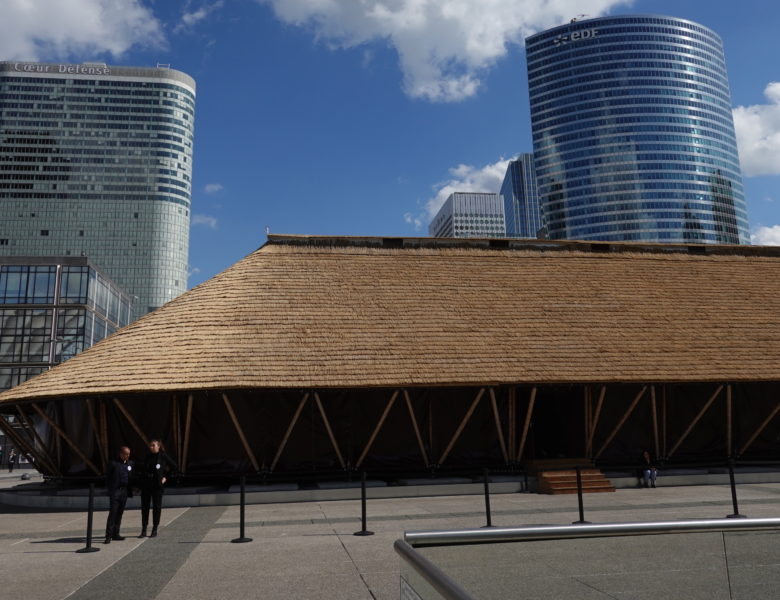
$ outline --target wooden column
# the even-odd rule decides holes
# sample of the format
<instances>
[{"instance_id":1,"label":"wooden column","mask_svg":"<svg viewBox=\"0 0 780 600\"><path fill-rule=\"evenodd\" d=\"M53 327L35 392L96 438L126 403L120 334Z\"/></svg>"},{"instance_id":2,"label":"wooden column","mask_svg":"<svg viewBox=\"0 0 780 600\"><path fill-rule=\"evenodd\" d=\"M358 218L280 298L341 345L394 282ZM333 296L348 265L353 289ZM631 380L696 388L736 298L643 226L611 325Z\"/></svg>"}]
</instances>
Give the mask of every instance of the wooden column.
<instances>
[{"instance_id":1,"label":"wooden column","mask_svg":"<svg viewBox=\"0 0 780 600\"><path fill-rule=\"evenodd\" d=\"M339 448L323 406L319 396L318 392L314 392L314 398L324 423L327 432L343 470L346 468L345 462Z\"/></svg>"},{"instance_id":2,"label":"wooden column","mask_svg":"<svg viewBox=\"0 0 780 600\"><path fill-rule=\"evenodd\" d=\"M733 453L733 445L732 434L733 430L732 423L732 403L733 399L732 394L732 387L729 383L726 388L726 438L727 442L726 453L727 457L731 458Z\"/></svg>"},{"instance_id":3,"label":"wooden column","mask_svg":"<svg viewBox=\"0 0 780 600\"><path fill-rule=\"evenodd\" d=\"M108 455L108 449L103 447L100 429L91 398L86 398L85 401L88 411L90 422L92 426L94 435L100 458L102 470L106 471Z\"/></svg>"},{"instance_id":4,"label":"wooden column","mask_svg":"<svg viewBox=\"0 0 780 600\"><path fill-rule=\"evenodd\" d=\"M516 455L517 439L516 393L517 389L516 386L511 386L508 390L508 451L509 455L513 460Z\"/></svg>"},{"instance_id":5,"label":"wooden column","mask_svg":"<svg viewBox=\"0 0 780 600\"><path fill-rule=\"evenodd\" d=\"M586 455L589 459L593 457L593 444L595 436L595 432L598 424L605 398L606 390L606 385L601 385L595 413L592 418L591 425L588 437L588 446Z\"/></svg>"},{"instance_id":6,"label":"wooden column","mask_svg":"<svg viewBox=\"0 0 780 600\"><path fill-rule=\"evenodd\" d=\"M655 384L650 387L651 397L651 408L653 424L654 444L654 457L659 457L660 446L659 441L658 416L657 413L656 390Z\"/></svg>"},{"instance_id":7,"label":"wooden column","mask_svg":"<svg viewBox=\"0 0 780 600\"><path fill-rule=\"evenodd\" d=\"M401 390L395 390L388 402L367 443L357 461L354 468L359 468L365 458L376 438L399 394Z\"/></svg>"},{"instance_id":8,"label":"wooden column","mask_svg":"<svg viewBox=\"0 0 780 600\"><path fill-rule=\"evenodd\" d=\"M508 464L509 459L504 438L503 430L498 409L494 388L491 387L489 392L497 433L505 464Z\"/></svg>"},{"instance_id":9,"label":"wooden column","mask_svg":"<svg viewBox=\"0 0 780 600\"><path fill-rule=\"evenodd\" d=\"M537 386L534 386L531 391L522 433L518 447L516 462L520 462L523 454L526 442L534 407L537 394Z\"/></svg>"},{"instance_id":10,"label":"wooden column","mask_svg":"<svg viewBox=\"0 0 780 600\"><path fill-rule=\"evenodd\" d=\"M418 443L419 448L426 468L430 465L427 452L423 441L415 414L408 391L404 388L403 392L405 400L412 424ZM430 410L430 402L429 404L429 412Z\"/></svg>"},{"instance_id":11,"label":"wooden column","mask_svg":"<svg viewBox=\"0 0 780 600\"><path fill-rule=\"evenodd\" d=\"M256 473L260 471L259 465L240 424L228 396L224 392L221 395L227 411L231 419L245 451L251 462Z\"/></svg>"},{"instance_id":12,"label":"wooden column","mask_svg":"<svg viewBox=\"0 0 780 600\"><path fill-rule=\"evenodd\" d=\"M681 436L669 452L668 457L671 457L679 447L712 404L724 388L724 386L720 385L705 404L682 435Z\"/></svg>"},{"instance_id":13,"label":"wooden column","mask_svg":"<svg viewBox=\"0 0 780 600\"><path fill-rule=\"evenodd\" d=\"M273 472L280 457L288 441L292 431L299 418L302 411L311 393L305 392L295 411L291 421L286 430L279 447L270 466L269 472Z\"/></svg>"},{"instance_id":14,"label":"wooden column","mask_svg":"<svg viewBox=\"0 0 780 600\"><path fill-rule=\"evenodd\" d=\"M461 434L476 408L485 392L485 388L480 388L480 389L467 412L450 441L440 459L438 463L439 465L443 463Z\"/></svg>"},{"instance_id":15,"label":"wooden column","mask_svg":"<svg viewBox=\"0 0 780 600\"><path fill-rule=\"evenodd\" d=\"M171 414L172 428L173 442L175 450L177 463L181 463L181 440L179 406L178 398L176 394L171 394Z\"/></svg>"},{"instance_id":16,"label":"wooden column","mask_svg":"<svg viewBox=\"0 0 780 600\"><path fill-rule=\"evenodd\" d=\"M667 424L668 420L667 409L667 386L663 384L661 389L662 395L662 418L661 422L662 426L662 454L663 458L667 458L668 438L668 431Z\"/></svg>"},{"instance_id":17,"label":"wooden column","mask_svg":"<svg viewBox=\"0 0 780 600\"><path fill-rule=\"evenodd\" d=\"M189 442L191 426L193 403L194 397L192 392L188 394L186 413L184 435L182 449L182 457L180 467L181 474L186 474L188 454Z\"/></svg>"},{"instance_id":18,"label":"wooden column","mask_svg":"<svg viewBox=\"0 0 780 600\"><path fill-rule=\"evenodd\" d=\"M646 391L648 386L646 384L636 395L629 407L623 416L608 437L594 457L596 459L598 459L620 430L635 408Z\"/></svg>"},{"instance_id":19,"label":"wooden column","mask_svg":"<svg viewBox=\"0 0 780 600\"><path fill-rule=\"evenodd\" d=\"M57 466L49 454L46 445L36 430L34 425L22 409L21 405L17 405L17 410L23 424L30 433L29 434L31 445L36 452L32 455L36 461L49 468L57 476L61 475Z\"/></svg>"},{"instance_id":20,"label":"wooden column","mask_svg":"<svg viewBox=\"0 0 780 600\"><path fill-rule=\"evenodd\" d=\"M33 409L48 423L61 439L65 441L71 448L97 476L98 475L102 474L89 459L84 454L81 450L65 433L59 426L46 415L44 411L39 408L36 404L32 404Z\"/></svg>"},{"instance_id":21,"label":"wooden column","mask_svg":"<svg viewBox=\"0 0 780 600\"><path fill-rule=\"evenodd\" d=\"M99 434L104 455L101 459L106 462L110 459L108 447L108 432L107 415L106 400L101 398L102 399L98 399L98 406Z\"/></svg>"}]
</instances>

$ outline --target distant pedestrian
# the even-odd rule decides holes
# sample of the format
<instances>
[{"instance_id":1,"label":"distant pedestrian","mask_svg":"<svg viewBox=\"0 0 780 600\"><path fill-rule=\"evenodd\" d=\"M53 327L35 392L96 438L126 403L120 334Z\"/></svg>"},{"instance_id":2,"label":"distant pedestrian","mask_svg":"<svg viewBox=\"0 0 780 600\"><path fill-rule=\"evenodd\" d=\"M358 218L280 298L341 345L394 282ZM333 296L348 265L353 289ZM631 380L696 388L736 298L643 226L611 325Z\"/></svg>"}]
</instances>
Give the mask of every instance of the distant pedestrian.
<instances>
[{"instance_id":1,"label":"distant pedestrian","mask_svg":"<svg viewBox=\"0 0 780 600\"><path fill-rule=\"evenodd\" d=\"M112 540L121 541L125 539L120 532L122 518L127 499L132 496L132 486L134 478L134 463L130 459L131 451L126 445L119 448L119 460L110 460L106 473L106 487L109 500L109 511L107 519L104 544L109 544Z\"/></svg>"},{"instance_id":2,"label":"distant pedestrian","mask_svg":"<svg viewBox=\"0 0 780 600\"><path fill-rule=\"evenodd\" d=\"M649 451L650 450L644 450L640 461L642 478L645 488L649 487L656 488L657 471L657 467L653 458Z\"/></svg>"},{"instance_id":3,"label":"distant pedestrian","mask_svg":"<svg viewBox=\"0 0 780 600\"><path fill-rule=\"evenodd\" d=\"M17 462L18 456L13 448L10 452L8 459L8 472L13 473L15 466Z\"/></svg>"},{"instance_id":4,"label":"distant pedestrian","mask_svg":"<svg viewBox=\"0 0 780 600\"><path fill-rule=\"evenodd\" d=\"M152 528L150 537L157 537L161 515L161 508L164 486L171 475L175 473L176 466L173 460L165 453L160 440L154 439L149 444L149 451L141 467L141 493L142 531L139 537L146 537L149 518L150 504L152 508Z\"/></svg>"}]
</instances>

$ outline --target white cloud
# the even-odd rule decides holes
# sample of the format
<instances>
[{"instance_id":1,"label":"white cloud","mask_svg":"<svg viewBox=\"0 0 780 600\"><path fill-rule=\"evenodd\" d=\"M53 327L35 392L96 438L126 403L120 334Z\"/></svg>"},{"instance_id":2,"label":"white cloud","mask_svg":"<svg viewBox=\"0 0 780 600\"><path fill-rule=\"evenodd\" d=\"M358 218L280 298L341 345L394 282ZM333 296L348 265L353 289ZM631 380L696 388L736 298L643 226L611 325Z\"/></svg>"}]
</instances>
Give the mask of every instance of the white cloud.
<instances>
[{"instance_id":1,"label":"white cloud","mask_svg":"<svg viewBox=\"0 0 780 600\"><path fill-rule=\"evenodd\" d=\"M2 3L2 17L0 21L0 56L4 60L62 60L78 57L94 58L98 55L107 54L118 57L135 45L142 45L162 47L165 42L160 23L139 0L7 0Z\"/></svg>"},{"instance_id":2,"label":"white cloud","mask_svg":"<svg viewBox=\"0 0 780 600\"><path fill-rule=\"evenodd\" d=\"M740 106L735 108L733 112L742 169L745 176L768 175L780 175L780 82L773 82L768 84L763 92L769 103L744 107Z\"/></svg>"},{"instance_id":3,"label":"white cloud","mask_svg":"<svg viewBox=\"0 0 780 600\"><path fill-rule=\"evenodd\" d=\"M216 217L204 214L192 214L192 225L204 225L210 228L215 229L217 226L218 221Z\"/></svg>"},{"instance_id":4,"label":"white cloud","mask_svg":"<svg viewBox=\"0 0 780 600\"><path fill-rule=\"evenodd\" d=\"M334 47L349 48L374 41L385 42L397 50L406 93L413 98L423 98L434 101L458 101L475 94L480 86L482 73L507 53L508 44L522 44L526 36L540 30L567 22L581 12L593 17L601 15L617 5L631 4L632 0L340 0L255 0L272 6L277 17L284 22L313 29L317 37Z\"/></svg>"},{"instance_id":5,"label":"white cloud","mask_svg":"<svg viewBox=\"0 0 780 600\"><path fill-rule=\"evenodd\" d=\"M780 246L780 225L775 225L770 227L762 226L757 229L751 236L751 243L755 245L774 246Z\"/></svg>"},{"instance_id":6,"label":"white cloud","mask_svg":"<svg viewBox=\"0 0 780 600\"><path fill-rule=\"evenodd\" d=\"M223 190L224 186L219 183L209 183L204 186L205 193L209 194L213 194Z\"/></svg>"},{"instance_id":7,"label":"white cloud","mask_svg":"<svg viewBox=\"0 0 780 600\"><path fill-rule=\"evenodd\" d=\"M178 33L182 31L190 29L208 17L213 12L221 8L224 4L223 0L217 0L211 3L206 2L196 10L190 11L191 3L189 0L185 6L181 21L174 29L174 33Z\"/></svg>"}]
</instances>

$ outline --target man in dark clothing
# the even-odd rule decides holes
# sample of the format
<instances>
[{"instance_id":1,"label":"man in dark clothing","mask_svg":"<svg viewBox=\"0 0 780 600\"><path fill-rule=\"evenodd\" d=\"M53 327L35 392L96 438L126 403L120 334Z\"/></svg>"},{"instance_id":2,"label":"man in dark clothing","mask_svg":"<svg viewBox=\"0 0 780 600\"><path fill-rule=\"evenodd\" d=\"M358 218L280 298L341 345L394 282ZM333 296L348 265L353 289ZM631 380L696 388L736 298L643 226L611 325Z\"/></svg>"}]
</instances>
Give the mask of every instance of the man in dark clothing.
<instances>
[{"instance_id":1,"label":"man in dark clothing","mask_svg":"<svg viewBox=\"0 0 780 600\"><path fill-rule=\"evenodd\" d=\"M14 449L13 448L10 452L8 460L8 465L9 473L12 473L16 464L18 456Z\"/></svg>"},{"instance_id":2,"label":"man in dark clothing","mask_svg":"<svg viewBox=\"0 0 780 600\"><path fill-rule=\"evenodd\" d=\"M164 451L161 440L153 439L149 444L149 451L141 467L142 472L141 501L142 530L139 537L146 537L150 511L152 507L152 529L150 537L157 537L161 515L161 509L164 486L170 476L176 472L176 464Z\"/></svg>"},{"instance_id":3,"label":"man in dark clothing","mask_svg":"<svg viewBox=\"0 0 780 600\"><path fill-rule=\"evenodd\" d=\"M120 534L121 522L127 499L132 496L131 480L133 476L134 463L130 459L130 449L123 445L119 450L119 460L111 460L106 473L106 486L109 499L109 511L106 525L105 544L109 544L113 540L120 541L126 539Z\"/></svg>"}]
</instances>

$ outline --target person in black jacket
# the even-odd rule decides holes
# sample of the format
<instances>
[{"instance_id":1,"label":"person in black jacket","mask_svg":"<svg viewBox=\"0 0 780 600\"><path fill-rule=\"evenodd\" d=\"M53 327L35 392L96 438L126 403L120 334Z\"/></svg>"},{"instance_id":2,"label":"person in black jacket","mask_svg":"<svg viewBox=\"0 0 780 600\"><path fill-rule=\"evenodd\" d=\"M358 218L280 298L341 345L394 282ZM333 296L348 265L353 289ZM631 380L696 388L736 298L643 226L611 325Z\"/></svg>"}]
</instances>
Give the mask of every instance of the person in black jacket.
<instances>
[{"instance_id":1,"label":"person in black jacket","mask_svg":"<svg viewBox=\"0 0 780 600\"><path fill-rule=\"evenodd\" d=\"M656 488L657 470L654 459L648 450L644 450L640 462L641 466L640 470L643 482L644 482L644 487L649 487Z\"/></svg>"},{"instance_id":2,"label":"person in black jacket","mask_svg":"<svg viewBox=\"0 0 780 600\"><path fill-rule=\"evenodd\" d=\"M109 544L113 540L120 541L126 539L120 534L121 522L127 499L132 496L133 461L129 460L131 452L127 445L119 448L119 460L111 460L106 471L106 486L109 499L109 511L106 525L105 544Z\"/></svg>"},{"instance_id":3,"label":"person in black jacket","mask_svg":"<svg viewBox=\"0 0 780 600\"><path fill-rule=\"evenodd\" d=\"M145 457L142 467L141 491L142 531L139 537L146 537L149 518L150 504L152 507L152 529L150 537L156 537L161 515L161 508L164 486L168 479L176 470L175 464L164 451L160 440L154 439L149 444L149 454Z\"/></svg>"}]
</instances>

